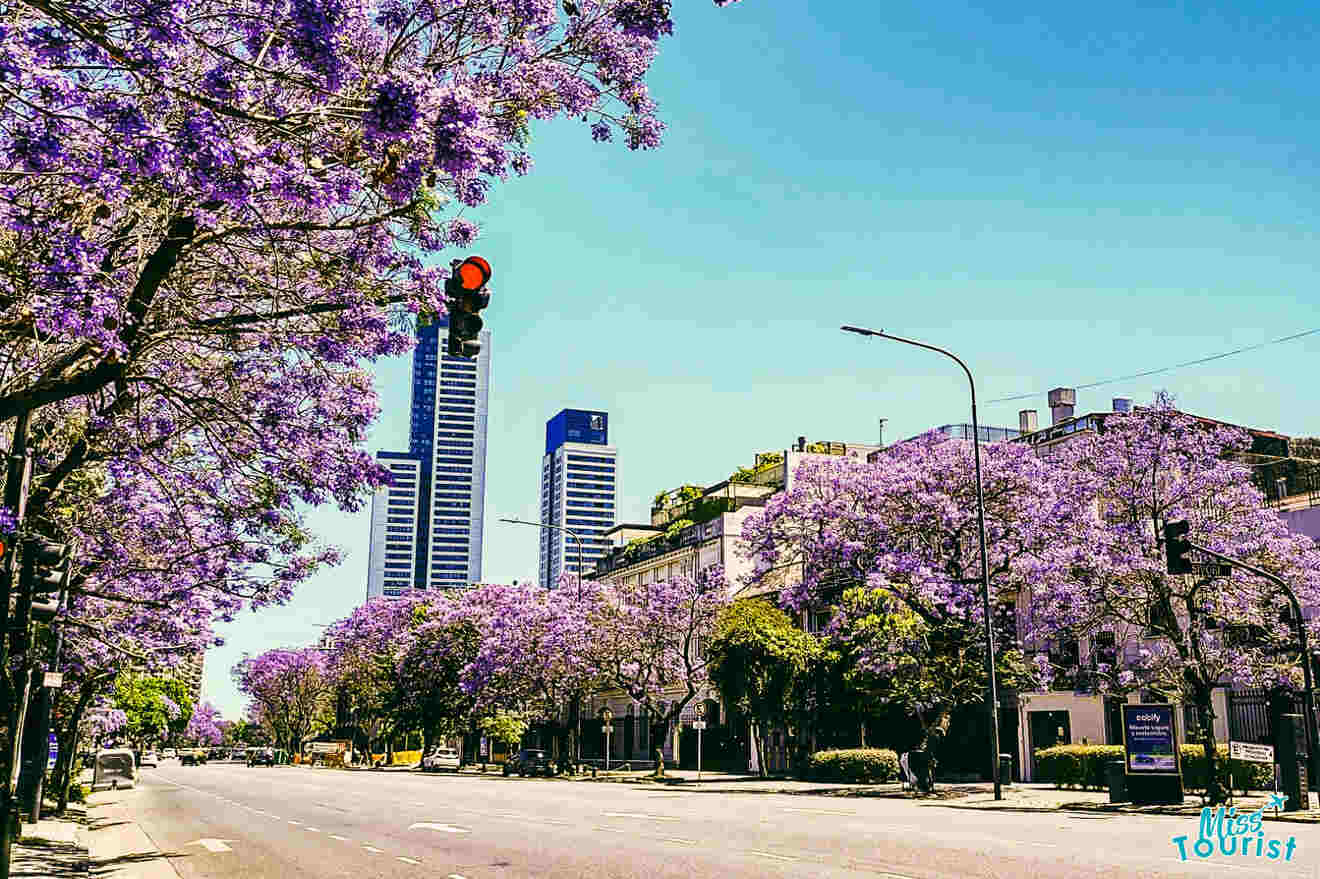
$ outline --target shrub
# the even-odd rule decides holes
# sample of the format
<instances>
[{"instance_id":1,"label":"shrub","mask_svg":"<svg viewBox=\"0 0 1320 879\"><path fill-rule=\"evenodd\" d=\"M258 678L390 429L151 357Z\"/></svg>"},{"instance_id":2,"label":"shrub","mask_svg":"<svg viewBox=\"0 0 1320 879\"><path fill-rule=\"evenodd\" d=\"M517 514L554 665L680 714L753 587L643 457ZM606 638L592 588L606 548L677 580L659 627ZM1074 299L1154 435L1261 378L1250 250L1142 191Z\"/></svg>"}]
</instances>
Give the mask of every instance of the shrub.
<instances>
[{"instance_id":1,"label":"shrub","mask_svg":"<svg viewBox=\"0 0 1320 879\"><path fill-rule=\"evenodd\" d=\"M1124 760L1124 748L1120 745L1061 745L1035 751L1035 776L1037 781L1053 782L1059 788L1104 789L1107 785L1106 764L1115 760ZM1220 744L1217 748L1219 777L1222 785L1228 788L1230 772L1237 790L1267 790L1273 788L1273 766L1228 759L1228 747ZM1184 744L1179 747L1184 787L1190 790L1204 790L1207 779L1203 745L1198 744Z\"/></svg>"},{"instance_id":2,"label":"shrub","mask_svg":"<svg viewBox=\"0 0 1320 879\"><path fill-rule=\"evenodd\" d=\"M1228 759L1228 745L1217 745L1217 771L1222 787L1228 788L1231 774L1236 790L1273 790L1273 764L1255 763ZM1204 790L1207 782L1207 770L1203 746L1199 744L1185 744L1180 747L1180 755L1184 785L1187 789Z\"/></svg>"},{"instance_id":3,"label":"shrub","mask_svg":"<svg viewBox=\"0 0 1320 879\"><path fill-rule=\"evenodd\" d=\"M83 785L74 781L70 786L68 790L68 802L75 803L85 803L88 789Z\"/></svg>"},{"instance_id":4,"label":"shrub","mask_svg":"<svg viewBox=\"0 0 1320 879\"><path fill-rule=\"evenodd\" d=\"M883 783L897 779L899 772L898 756L893 750L871 748L822 751L811 754L807 762L807 776L813 780L870 783Z\"/></svg>"},{"instance_id":5,"label":"shrub","mask_svg":"<svg viewBox=\"0 0 1320 879\"><path fill-rule=\"evenodd\" d=\"M1053 782L1057 787L1070 789L1076 787L1099 789L1107 786L1106 764L1114 760L1124 760L1124 748L1120 745L1060 745L1035 751L1035 780Z\"/></svg>"}]
</instances>

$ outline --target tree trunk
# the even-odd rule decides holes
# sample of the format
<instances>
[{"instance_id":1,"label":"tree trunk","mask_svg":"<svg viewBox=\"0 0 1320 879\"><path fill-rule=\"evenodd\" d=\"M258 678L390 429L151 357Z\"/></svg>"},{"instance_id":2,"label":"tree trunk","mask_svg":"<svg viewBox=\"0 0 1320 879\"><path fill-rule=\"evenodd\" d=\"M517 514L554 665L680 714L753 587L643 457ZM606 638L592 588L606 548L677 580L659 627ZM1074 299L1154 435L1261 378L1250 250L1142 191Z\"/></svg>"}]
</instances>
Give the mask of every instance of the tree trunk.
<instances>
[{"instance_id":1,"label":"tree trunk","mask_svg":"<svg viewBox=\"0 0 1320 879\"><path fill-rule=\"evenodd\" d=\"M1227 795L1220 783L1218 776L1217 749L1214 731L1214 716L1212 690L1204 687L1198 687L1195 696L1198 717L1201 727L1201 739L1204 749L1207 767L1206 796L1212 806L1221 804L1227 800Z\"/></svg>"},{"instance_id":2,"label":"tree trunk","mask_svg":"<svg viewBox=\"0 0 1320 879\"><path fill-rule=\"evenodd\" d=\"M859 721L860 739L859 746L863 749L867 748L866 739L866 723L864 715Z\"/></svg>"}]
</instances>

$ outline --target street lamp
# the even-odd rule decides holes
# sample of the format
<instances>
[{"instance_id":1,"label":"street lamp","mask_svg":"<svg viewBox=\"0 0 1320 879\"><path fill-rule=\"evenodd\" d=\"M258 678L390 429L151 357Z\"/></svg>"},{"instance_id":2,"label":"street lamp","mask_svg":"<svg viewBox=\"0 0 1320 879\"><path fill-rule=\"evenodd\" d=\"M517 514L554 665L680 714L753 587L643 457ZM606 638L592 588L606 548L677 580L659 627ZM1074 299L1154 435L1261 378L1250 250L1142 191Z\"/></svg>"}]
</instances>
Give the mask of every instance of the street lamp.
<instances>
[{"instance_id":1,"label":"street lamp","mask_svg":"<svg viewBox=\"0 0 1320 879\"><path fill-rule=\"evenodd\" d=\"M582 539L575 531L566 527L544 523L527 521L508 517L498 519L502 522L514 524L522 524L547 529L564 531L576 540L577 548L577 597L580 601L583 573ZM581 764L581 693L574 693L570 707L573 724L576 728L574 744L574 758L577 764Z\"/></svg>"},{"instance_id":2,"label":"street lamp","mask_svg":"<svg viewBox=\"0 0 1320 879\"><path fill-rule=\"evenodd\" d=\"M605 764L604 768L607 773L609 768L610 746L610 738L612 731L612 723L613 715L610 709L607 707L602 710L601 715L605 740Z\"/></svg>"},{"instance_id":3,"label":"street lamp","mask_svg":"<svg viewBox=\"0 0 1320 879\"><path fill-rule=\"evenodd\" d=\"M527 521L514 518L500 518L499 521L507 523L529 525L546 529L560 530L566 532L576 541L578 566L577 597L580 598L583 573L582 538L574 531L566 527L544 523Z\"/></svg>"},{"instance_id":4,"label":"street lamp","mask_svg":"<svg viewBox=\"0 0 1320 879\"><path fill-rule=\"evenodd\" d=\"M971 393L971 410L975 468L978 529L981 563L981 580L986 650L986 665L989 682L990 715L992 760L991 765L995 800L1002 800L1001 781L999 767L999 722L994 650L993 623L991 617L983 494L979 445L979 436L974 379L969 369L963 361L950 351L918 341L892 335L883 331L844 325L840 328L846 332L889 339L940 353L956 361L967 376Z\"/></svg>"}]
</instances>

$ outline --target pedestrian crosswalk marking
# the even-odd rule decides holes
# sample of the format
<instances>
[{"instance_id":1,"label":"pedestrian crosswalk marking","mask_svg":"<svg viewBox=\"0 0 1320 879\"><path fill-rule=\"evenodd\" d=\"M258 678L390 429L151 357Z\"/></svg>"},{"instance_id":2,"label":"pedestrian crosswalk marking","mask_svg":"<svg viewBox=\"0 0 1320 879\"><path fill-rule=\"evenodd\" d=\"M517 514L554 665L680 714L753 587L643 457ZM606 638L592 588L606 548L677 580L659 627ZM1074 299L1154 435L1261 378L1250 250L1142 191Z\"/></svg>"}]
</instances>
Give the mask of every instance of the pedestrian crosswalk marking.
<instances>
[{"instance_id":1,"label":"pedestrian crosswalk marking","mask_svg":"<svg viewBox=\"0 0 1320 879\"><path fill-rule=\"evenodd\" d=\"M374 854L382 853L383 850L367 845L363 845L363 848L367 851Z\"/></svg>"},{"instance_id":2,"label":"pedestrian crosswalk marking","mask_svg":"<svg viewBox=\"0 0 1320 879\"><path fill-rule=\"evenodd\" d=\"M413 865L420 865L420 862L406 857L401 856L397 856L396 859L403 862Z\"/></svg>"}]
</instances>

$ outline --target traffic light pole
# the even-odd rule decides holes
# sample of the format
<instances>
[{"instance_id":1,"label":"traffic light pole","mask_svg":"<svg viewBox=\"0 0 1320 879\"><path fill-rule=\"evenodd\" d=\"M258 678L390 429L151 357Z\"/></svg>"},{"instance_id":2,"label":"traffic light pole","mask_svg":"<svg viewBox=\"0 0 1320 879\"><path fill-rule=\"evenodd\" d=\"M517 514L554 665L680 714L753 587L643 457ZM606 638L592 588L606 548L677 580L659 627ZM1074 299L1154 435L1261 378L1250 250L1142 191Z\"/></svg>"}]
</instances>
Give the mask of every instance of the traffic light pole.
<instances>
[{"instance_id":1,"label":"traffic light pole","mask_svg":"<svg viewBox=\"0 0 1320 879\"><path fill-rule=\"evenodd\" d=\"M37 754L37 762L29 765L29 770L35 774L30 812L30 823L37 823L40 819L45 778L45 761L40 752L40 745L48 742L55 695L54 689L43 684L38 693L38 723L34 730L37 742L29 749ZM64 622L57 617L53 625L54 635L47 671L58 672L61 657L65 626ZM72 548L66 561L56 606L56 614L65 607L71 576L73 552Z\"/></svg>"},{"instance_id":2,"label":"traffic light pole","mask_svg":"<svg viewBox=\"0 0 1320 879\"><path fill-rule=\"evenodd\" d=\"M31 679L30 664L25 661L21 696L9 710L11 776L0 790L0 877L10 876L12 843L19 821L15 788L23 727ZM6 475L3 503L16 520L16 537L21 533L31 468L31 459L27 446L30 412L24 411L16 417ZM28 620L20 594L16 616L11 617L9 611L10 601L14 594L18 540L14 540L15 547L6 554L0 569L0 616L5 626L0 632L0 675L9 675L11 657L9 647L19 643L17 628L21 626L25 635ZM18 690L16 677L5 682L5 689L16 695Z\"/></svg>"},{"instance_id":3,"label":"traffic light pole","mask_svg":"<svg viewBox=\"0 0 1320 879\"><path fill-rule=\"evenodd\" d=\"M1267 580L1279 588L1289 600L1301 652L1304 681L1303 703L1306 716L1304 726L1308 749L1308 786L1315 786L1320 780L1317 770L1320 765L1320 756L1317 752L1317 744L1320 740L1317 726L1311 656L1305 624L1299 600L1289 585L1281 578L1246 562L1216 552L1205 547L1189 541L1190 547L1233 567L1239 568Z\"/></svg>"},{"instance_id":4,"label":"traffic light pole","mask_svg":"<svg viewBox=\"0 0 1320 879\"><path fill-rule=\"evenodd\" d=\"M999 710L995 666L994 638L989 589L987 545L985 523L978 422L974 379L967 365L953 353L940 347L875 330L844 325L841 330L865 336L881 337L940 353L955 361L967 375L971 396L971 405L979 545L981 560L980 574L986 647L986 669L989 684L988 688L991 740L991 770L995 800L1002 800L1000 763Z\"/></svg>"}]
</instances>

